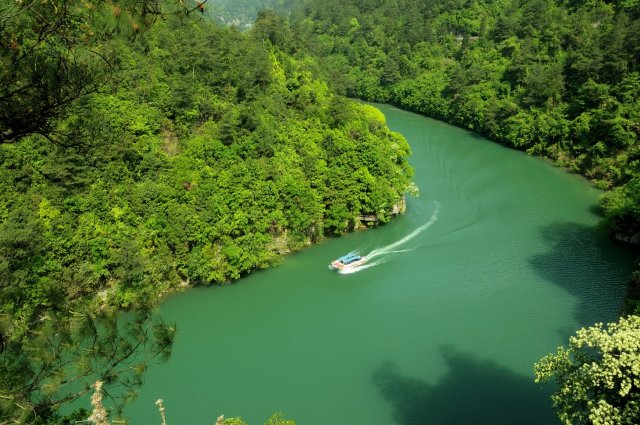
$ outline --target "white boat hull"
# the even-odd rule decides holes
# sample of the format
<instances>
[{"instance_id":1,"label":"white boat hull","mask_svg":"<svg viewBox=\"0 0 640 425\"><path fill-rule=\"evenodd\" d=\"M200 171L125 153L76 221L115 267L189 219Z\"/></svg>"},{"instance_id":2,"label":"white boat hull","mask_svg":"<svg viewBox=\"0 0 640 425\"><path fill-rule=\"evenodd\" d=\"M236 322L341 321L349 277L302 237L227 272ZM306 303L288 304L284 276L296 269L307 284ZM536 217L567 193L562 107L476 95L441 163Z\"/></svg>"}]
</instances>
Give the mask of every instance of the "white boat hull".
<instances>
[{"instance_id":1,"label":"white boat hull","mask_svg":"<svg viewBox=\"0 0 640 425\"><path fill-rule=\"evenodd\" d=\"M366 259L363 257L361 259L348 264L345 264L338 260L333 261L330 266L332 269L336 270L340 270L353 268L357 267L366 263Z\"/></svg>"}]
</instances>

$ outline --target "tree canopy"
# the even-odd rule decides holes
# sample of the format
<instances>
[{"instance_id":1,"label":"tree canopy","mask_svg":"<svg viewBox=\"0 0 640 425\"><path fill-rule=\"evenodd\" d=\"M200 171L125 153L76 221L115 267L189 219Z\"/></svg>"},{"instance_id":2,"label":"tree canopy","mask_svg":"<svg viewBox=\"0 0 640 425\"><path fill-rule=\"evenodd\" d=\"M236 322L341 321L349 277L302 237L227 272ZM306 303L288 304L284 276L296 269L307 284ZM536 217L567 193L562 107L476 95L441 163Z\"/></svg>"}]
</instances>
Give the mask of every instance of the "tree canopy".
<instances>
[{"instance_id":1,"label":"tree canopy","mask_svg":"<svg viewBox=\"0 0 640 425\"><path fill-rule=\"evenodd\" d=\"M305 0L285 18L271 11L257 12L256 2L205 2L117 0L12 1L0 1L0 277L0 414L16 421L36 423L54 418L55 408L89 390L91 381L102 380L106 395L111 384L137 386L144 361L129 369L123 365L144 345L150 358L167 354L174 330L169 325L149 325L149 311L163 294L185 286L229 283L252 271L277 264L283 254L363 225L360 216L375 216L379 224L387 221L411 184L410 148L402 136L389 130L377 109L342 97L388 102L478 131L506 145L544 156L610 190L601 201L609 228L622 239L635 241L640 233L640 123L640 3L636 1L484 0ZM563 420L596 424L607 415L622 424L638 417L636 317L605 327L601 325L579 332L567 348L537 364L538 380L557 379L561 389L554 399ZM254 13L258 21L245 33L203 20L204 13L242 28ZM294 2L266 0L259 4L278 9ZM119 322L113 308L129 309L129 320ZM235 7L242 7L246 15L234 22ZM288 423L277 415L272 423Z\"/></svg>"},{"instance_id":2,"label":"tree canopy","mask_svg":"<svg viewBox=\"0 0 640 425\"><path fill-rule=\"evenodd\" d=\"M114 70L118 57L111 44L113 39L134 37L160 17L180 16L186 19L195 11L199 11L198 6L187 6L183 2L173 1L103 0L88 2L73 0L58 1L0 1L0 129L0 143L13 142L28 134L38 134L62 143L70 143L74 141L72 136L55 127L55 120L65 113L74 101L101 88ZM207 0L197 5L203 8Z\"/></svg>"},{"instance_id":3,"label":"tree canopy","mask_svg":"<svg viewBox=\"0 0 640 425\"><path fill-rule=\"evenodd\" d=\"M582 329L570 338L568 348L560 347L557 352L542 359L535 366L536 382L556 381L558 387L552 398L559 417L564 424L623 425L637 424L640 416L640 316L629 316L616 323L605 325L599 323L591 327Z\"/></svg>"}]
</instances>

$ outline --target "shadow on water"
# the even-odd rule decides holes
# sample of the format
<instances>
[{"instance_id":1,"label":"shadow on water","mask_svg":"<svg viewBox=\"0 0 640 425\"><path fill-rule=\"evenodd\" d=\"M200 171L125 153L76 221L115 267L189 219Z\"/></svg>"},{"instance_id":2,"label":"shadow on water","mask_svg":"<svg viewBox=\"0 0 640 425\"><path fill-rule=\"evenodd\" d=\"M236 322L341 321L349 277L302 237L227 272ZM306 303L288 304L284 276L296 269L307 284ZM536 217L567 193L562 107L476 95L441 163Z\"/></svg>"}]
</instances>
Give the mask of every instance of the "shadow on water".
<instances>
[{"instance_id":1,"label":"shadow on water","mask_svg":"<svg viewBox=\"0 0 640 425\"><path fill-rule=\"evenodd\" d=\"M575 317L580 326L588 326L597 321L614 321L622 305L622 301L630 275L634 259L638 254L638 250L611 242L603 231L595 227L574 223L562 223L547 226L542 229L542 235L547 247L547 252L536 255L529 260L535 271L544 279L562 288L576 298Z\"/></svg>"},{"instance_id":2,"label":"shadow on water","mask_svg":"<svg viewBox=\"0 0 640 425\"><path fill-rule=\"evenodd\" d=\"M589 207L589 211L593 214L597 216L601 219L604 217L604 210L600 204L598 203L596 203Z\"/></svg>"},{"instance_id":3,"label":"shadow on water","mask_svg":"<svg viewBox=\"0 0 640 425\"><path fill-rule=\"evenodd\" d=\"M542 389L533 382L533 376L529 377L519 375L490 361L481 361L470 355L460 353L446 347L441 349L449 373L432 385L411 377L401 375L393 363L385 363L373 372L373 381L383 397L393 406L394 417L398 425L511 425L516 424L555 425L559 424L551 407L550 390L546 388Z\"/></svg>"}]
</instances>

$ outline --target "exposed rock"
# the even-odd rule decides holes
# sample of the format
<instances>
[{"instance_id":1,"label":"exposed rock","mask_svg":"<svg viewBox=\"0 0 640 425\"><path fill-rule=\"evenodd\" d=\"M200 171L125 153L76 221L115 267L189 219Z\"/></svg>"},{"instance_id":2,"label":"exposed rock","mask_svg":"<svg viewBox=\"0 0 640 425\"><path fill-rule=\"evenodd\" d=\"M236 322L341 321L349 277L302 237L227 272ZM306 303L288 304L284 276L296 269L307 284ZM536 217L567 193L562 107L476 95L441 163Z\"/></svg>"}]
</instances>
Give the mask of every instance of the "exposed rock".
<instances>
[{"instance_id":1,"label":"exposed rock","mask_svg":"<svg viewBox=\"0 0 640 425\"><path fill-rule=\"evenodd\" d=\"M166 127L163 132L163 141L162 148L165 153L169 156L173 157L180 153L179 142L177 135L172 127Z\"/></svg>"},{"instance_id":2,"label":"exposed rock","mask_svg":"<svg viewBox=\"0 0 640 425\"><path fill-rule=\"evenodd\" d=\"M277 253L281 255L285 255L291 253L289 246L288 239L288 232L286 229L280 233L273 235L273 240L271 244L271 249Z\"/></svg>"},{"instance_id":3,"label":"exposed rock","mask_svg":"<svg viewBox=\"0 0 640 425\"><path fill-rule=\"evenodd\" d=\"M357 217L357 221L360 223L356 223L356 228L366 227L372 224L378 224L380 220L378 218L375 214L365 214ZM395 217L400 214L403 214L406 210L406 199L403 195L392 207L391 215ZM364 223L366 225L361 225Z\"/></svg>"},{"instance_id":4,"label":"exposed rock","mask_svg":"<svg viewBox=\"0 0 640 425\"><path fill-rule=\"evenodd\" d=\"M633 235L631 235L615 234L614 237L616 240L624 242L633 244L640 245L640 232Z\"/></svg>"},{"instance_id":5,"label":"exposed rock","mask_svg":"<svg viewBox=\"0 0 640 425\"><path fill-rule=\"evenodd\" d=\"M377 222L378 220L377 216L373 215L360 215L359 217L358 215L358 220L362 222Z\"/></svg>"},{"instance_id":6,"label":"exposed rock","mask_svg":"<svg viewBox=\"0 0 640 425\"><path fill-rule=\"evenodd\" d=\"M400 200L395 204L393 205L392 210L392 215L395 216L402 214L406 211L406 197L402 196Z\"/></svg>"}]
</instances>

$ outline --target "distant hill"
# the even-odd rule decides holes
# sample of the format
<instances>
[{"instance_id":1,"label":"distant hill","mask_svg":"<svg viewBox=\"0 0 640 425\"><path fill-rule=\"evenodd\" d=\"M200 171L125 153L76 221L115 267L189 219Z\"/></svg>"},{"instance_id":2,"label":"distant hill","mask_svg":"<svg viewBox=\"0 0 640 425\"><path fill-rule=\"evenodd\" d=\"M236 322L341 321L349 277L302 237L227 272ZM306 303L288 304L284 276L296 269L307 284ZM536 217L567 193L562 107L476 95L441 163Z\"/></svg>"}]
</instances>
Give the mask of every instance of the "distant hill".
<instances>
[{"instance_id":1,"label":"distant hill","mask_svg":"<svg viewBox=\"0 0 640 425\"><path fill-rule=\"evenodd\" d=\"M285 14L302 0L209 0L206 7L206 12L209 17L222 24L234 26L240 29L245 29L252 26L260 10L271 9L281 14Z\"/></svg>"}]
</instances>

